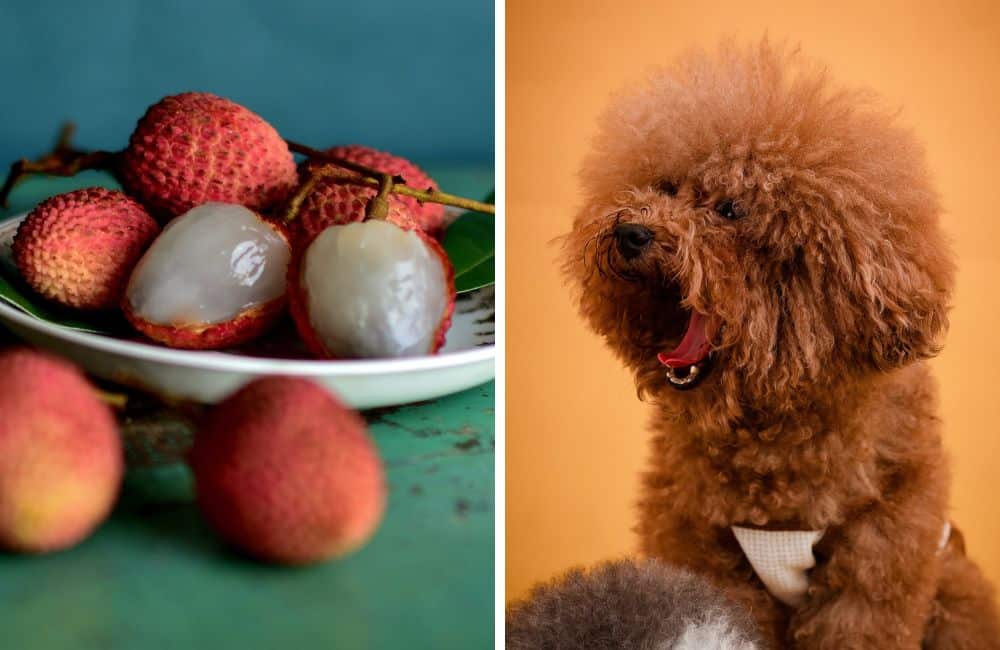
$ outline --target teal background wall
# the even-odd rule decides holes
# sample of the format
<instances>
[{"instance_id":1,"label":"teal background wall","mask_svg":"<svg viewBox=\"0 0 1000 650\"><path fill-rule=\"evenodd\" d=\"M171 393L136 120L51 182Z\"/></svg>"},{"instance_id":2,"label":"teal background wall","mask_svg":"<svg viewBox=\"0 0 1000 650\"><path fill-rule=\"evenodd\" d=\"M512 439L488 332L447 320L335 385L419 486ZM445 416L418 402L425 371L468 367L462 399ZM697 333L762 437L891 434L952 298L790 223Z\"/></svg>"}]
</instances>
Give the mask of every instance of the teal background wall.
<instances>
[{"instance_id":1,"label":"teal background wall","mask_svg":"<svg viewBox=\"0 0 1000 650\"><path fill-rule=\"evenodd\" d=\"M494 124L494 5L490 0L465 0L282 2L226 0L138 1L93 0L86 2L0 0L0 177L10 161L25 155L34 156L48 149L62 120L73 119L78 125L77 144L87 148L121 149L145 108L163 96L187 90L208 90L240 102L265 117L285 136L320 147L358 141L422 161L492 163Z\"/></svg>"}]
</instances>

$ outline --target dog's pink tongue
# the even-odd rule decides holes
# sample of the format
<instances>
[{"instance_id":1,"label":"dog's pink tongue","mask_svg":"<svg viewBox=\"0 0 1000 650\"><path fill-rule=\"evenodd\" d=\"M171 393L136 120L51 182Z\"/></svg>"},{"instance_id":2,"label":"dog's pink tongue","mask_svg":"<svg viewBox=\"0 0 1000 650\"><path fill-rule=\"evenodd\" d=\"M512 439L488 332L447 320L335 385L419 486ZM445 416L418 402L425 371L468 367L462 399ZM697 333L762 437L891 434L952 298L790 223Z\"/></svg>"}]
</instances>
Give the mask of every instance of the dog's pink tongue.
<instances>
[{"instance_id":1,"label":"dog's pink tongue","mask_svg":"<svg viewBox=\"0 0 1000 650\"><path fill-rule=\"evenodd\" d=\"M672 351L658 354L658 358L661 363L672 368L678 368L692 366L700 362L706 358L711 350L707 332L708 318L696 311L692 310L687 330L680 344Z\"/></svg>"}]
</instances>

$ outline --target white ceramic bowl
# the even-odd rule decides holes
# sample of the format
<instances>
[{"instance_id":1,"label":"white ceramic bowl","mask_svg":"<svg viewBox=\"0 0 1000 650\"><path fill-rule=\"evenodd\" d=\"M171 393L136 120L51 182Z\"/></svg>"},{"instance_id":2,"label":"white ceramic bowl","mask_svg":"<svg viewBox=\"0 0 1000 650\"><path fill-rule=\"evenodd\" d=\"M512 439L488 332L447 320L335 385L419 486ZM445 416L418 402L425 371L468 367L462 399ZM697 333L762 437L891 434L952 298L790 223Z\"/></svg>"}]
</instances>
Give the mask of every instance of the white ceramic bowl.
<instances>
[{"instance_id":1,"label":"white ceramic bowl","mask_svg":"<svg viewBox=\"0 0 1000 650\"><path fill-rule=\"evenodd\" d=\"M281 375L310 378L330 388L347 403L357 408L388 406L435 398L481 384L495 377L494 295L492 286L478 291L460 295L446 345L438 355L398 359L360 360L300 360L259 357L227 352L175 350L150 343L126 340L74 330L37 318L0 299L0 322L20 337L37 346L69 359L94 376L153 392L166 398L216 403L255 377ZM0 263L11 266L10 245L20 217L0 223Z\"/></svg>"}]
</instances>

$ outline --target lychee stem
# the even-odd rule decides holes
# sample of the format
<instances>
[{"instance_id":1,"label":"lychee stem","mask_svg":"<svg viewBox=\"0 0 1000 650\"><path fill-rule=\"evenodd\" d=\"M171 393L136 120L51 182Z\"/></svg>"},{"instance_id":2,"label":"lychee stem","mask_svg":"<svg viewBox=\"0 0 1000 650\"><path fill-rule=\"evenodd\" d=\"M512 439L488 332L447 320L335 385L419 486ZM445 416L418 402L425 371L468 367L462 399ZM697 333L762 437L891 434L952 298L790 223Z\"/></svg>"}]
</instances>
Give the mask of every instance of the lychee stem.
<instances>
[{"instance_id":1,"label":"lychee stem","mask_svg":"<svg viewBox=\"0 0 1000 650\"><path fill-rule=\"evenodd\" d=\"M120 410L125 408L128 402L128 396L121 393L116 393L99 389L95 389L95 392L99 400L112 408Z\"/></svg>"},{"instance_id":2,"label":"lychee stem","mask_svg":"<svg viewBox=\"0 0 1000 650\"><path fill-rule=\"evenodd\" d=\"M289 200L285 211L284 220L289 223L296 218L301 209L302 204L307 197L312 193L319 179L316 174L310 173L306 180L299 186Z\"/></svg>"},{"instance_id":3,"label":"lychee stem","mask_svg":"<svg viewBox=\"0 0 1000 650\"><path fill-rule=\"evenodd\" d=\"M90 169L110 169L114 167L116 154L104 151L84 152L71 147L72 137L75 131L75 124L68 122L61 127L55 148L37 160L21 159L12 164L6 180L0 191L0 207L7 208L9 195L17 183L26 175L39 173L60 176L72 176L83 170Z\"/></svg>"},{"instance_id":4,"label":"lychee stem","mask_svg":"<svg viewBox=\"0 0 1000 650\"><path fill-rule=\"evenodd\" d=\"M422 202L439 203L478 212L489 214L495 214L495 206L490 204L431 189L421 190L406 185L403 178L395 175L393 182L392 193L414 197ZM345 182L352 182L379 188L383 182L379 179L384 175L377 170L358 164L310 147L292 141L286 140L290 150L299 154L359 173L360 177L345 179ZM332 176L337 174L329 173L327 175ZM320 166L317 171L325 168Z\"/></svg>"},{"instance_id":5,"label":"lychee stem","mask_svg":"<svg viewBox=\"0 0 1000 650\"><path fill-rule=\"evenodd\" d=\"M394 177L390 174L382 174L378 192L366 206L366 217L370 219L376 219L383 220L387 219L389 212L388 196L391 192L394 186Z\"/></svg>"}]
</instances>

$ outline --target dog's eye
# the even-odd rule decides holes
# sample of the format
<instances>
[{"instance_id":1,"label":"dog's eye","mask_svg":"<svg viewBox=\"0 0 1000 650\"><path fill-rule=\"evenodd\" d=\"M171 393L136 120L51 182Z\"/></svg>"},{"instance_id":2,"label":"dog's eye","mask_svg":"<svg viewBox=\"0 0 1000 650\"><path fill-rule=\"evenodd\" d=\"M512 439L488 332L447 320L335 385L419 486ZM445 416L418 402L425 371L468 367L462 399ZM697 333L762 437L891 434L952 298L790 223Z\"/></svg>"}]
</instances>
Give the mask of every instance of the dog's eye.
<instances>
[{"instance_id":1,"label":"dog's eye","mask_svg":"<svg viewBox=\"0 0 1000 650\"><path fill-rule=\"evenodd\" d=\"M656 183L655 187L658 192L672 197L677 194L678 189L675 183L664 179Z\"/></svg>"},{"instance_id":2,"label":"dog's eye","mask_svg":"<svg viewBox=\"0 0 1000 650\"><path fill-rule=\"evenodd\" d=\"M728 220L733 221L741 218L744 216L744 212L737 202L727 199L725 199L716 204L715 210L719 215Z\"/></svg>"}]
</instances>

